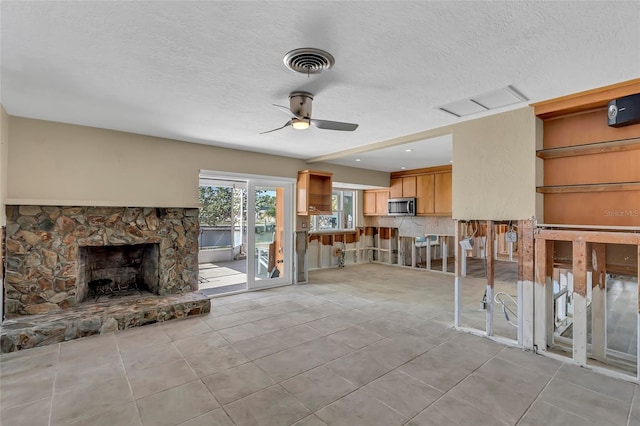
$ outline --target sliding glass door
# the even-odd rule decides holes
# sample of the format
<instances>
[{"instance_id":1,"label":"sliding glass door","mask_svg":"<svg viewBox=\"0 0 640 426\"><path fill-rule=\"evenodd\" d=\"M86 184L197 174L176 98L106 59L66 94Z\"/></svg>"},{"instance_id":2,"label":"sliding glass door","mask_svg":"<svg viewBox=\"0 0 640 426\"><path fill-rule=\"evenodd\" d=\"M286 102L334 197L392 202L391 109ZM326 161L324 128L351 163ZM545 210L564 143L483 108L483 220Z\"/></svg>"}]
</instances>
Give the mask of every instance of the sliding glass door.
<instances>
[{"instance_id":1,"label":"sliding glass door","mask_svg":"<svg viewBox=\"0 0 640 426\"><path fill-rule=\"evenodd\" d=\"M269 287L291 283L292 255L292 184L270 181L258 180L249 182L248 203L251 214L248 215L249 239L248 274L248 285L249 289Z\"/></svg>"},{"instance_id":2,"label":"sliding glass door","mask_svg":"<svg viewBox=\"0 0 640 426\"><path fill-rule=\"evenodd\" d=\"M291 284L292 280L293 233L292 229L294 180L279 180L219 174L202 174L200 180L200 216L199 289L205 293L211 295Z\"/></svg>"}]
</instances>

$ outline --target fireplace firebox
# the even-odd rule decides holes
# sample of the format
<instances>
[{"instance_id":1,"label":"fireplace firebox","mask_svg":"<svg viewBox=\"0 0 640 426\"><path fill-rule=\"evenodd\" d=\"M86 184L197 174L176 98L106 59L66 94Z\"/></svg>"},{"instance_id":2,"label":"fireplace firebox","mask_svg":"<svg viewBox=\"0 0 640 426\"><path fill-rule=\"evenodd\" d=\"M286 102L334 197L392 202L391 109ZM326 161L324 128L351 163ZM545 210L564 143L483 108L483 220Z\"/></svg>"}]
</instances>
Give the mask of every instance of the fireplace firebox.
<instances>
[{"instance_id":1,"label":"fireplace firebox","mask_svg":"<svg viewBox=\"0 0 640 426\"><path fill-rule=\"evenodd\" d=\"M93 246L81 247L79 251L79 286L77 294L77 303L87 300L96 300L103 296L111 296L125 295L136 291L141 293L145 291L158 294L158 271L159 257L158 244L137 244L135 245Z\"/></svg>"}]
</instances>

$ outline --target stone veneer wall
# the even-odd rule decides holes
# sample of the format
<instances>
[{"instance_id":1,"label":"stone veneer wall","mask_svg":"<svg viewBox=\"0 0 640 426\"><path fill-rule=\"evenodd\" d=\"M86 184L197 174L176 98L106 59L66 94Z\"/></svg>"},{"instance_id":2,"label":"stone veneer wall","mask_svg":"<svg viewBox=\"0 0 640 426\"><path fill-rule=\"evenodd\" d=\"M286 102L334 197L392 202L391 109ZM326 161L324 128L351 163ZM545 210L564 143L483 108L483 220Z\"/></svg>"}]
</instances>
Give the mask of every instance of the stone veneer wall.
<instances>
[{"instance_id":1,"label":"stone veneer wall","mask_svg":"<svg viewBox=\"0 0 640 426\"><path fill-rule=\"evenodd\" d=\"M158 294L162 296L193 291L198 289L198 242L199 228L198 209L175 208L84 207L24 206L7 206L5 300L5 312L9 315L29 315L61 310L76 305L79 281L79 248L85 246L99 246L152 243L159 244L159 285Z\"/></svg>"}]
</instances>

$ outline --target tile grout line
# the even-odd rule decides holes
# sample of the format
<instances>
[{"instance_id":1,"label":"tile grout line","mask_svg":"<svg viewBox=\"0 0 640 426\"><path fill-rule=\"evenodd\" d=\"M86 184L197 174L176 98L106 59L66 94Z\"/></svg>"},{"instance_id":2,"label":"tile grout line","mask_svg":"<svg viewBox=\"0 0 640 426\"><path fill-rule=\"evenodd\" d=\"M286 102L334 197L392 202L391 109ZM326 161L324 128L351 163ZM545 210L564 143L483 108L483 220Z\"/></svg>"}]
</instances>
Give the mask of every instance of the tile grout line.
<instances>
[{"instance_id":1,"label":"tile grout line","mask_svg":"<svg viewBox=\"0 0 640 426\"><path fill-rule=\"evenodd\" d=\"M631 401L628 414L627 417L627 426L631 426L631 416L633 412L633 408L635 399L637 393L640 388L637 384L635 387L634 385L634 391L632 395Z\"/></svg>"},{"instance_id":2,"label":"tile grout line","mask_svg":"<svg viewBox=\"0 0 640 426\"><path fill-rule=\"evenodd\" d=\"M418 379L398 370L402 366L406 364L449 341L450 337L443 342L416 356L401 365L374 378L366 384L360 385L346 378L335 372L325 365L329 363L350 355L348 354L323 364L322 366L328 369L343 379L357 386L358 387L332 402L312 412L313 414L322 419L317 413L319 411L360 390L362 390L371 383L392 372L396 371L401 374L411 377L417 381L430 387L440 392L442 391ZM446 392L442 393L444 394L425 407L415 416L409 418L383 401L375 397L372 397L385 406L398 414L408 420L402 424L406 424L442 397ZM368 345L350 353L352 354L363 350L372 345ZM407 328L397 333L400 333L409 329ZM308 370L293 377L306 373ZM380 339L383 340L393 336L391 336ZM379 340L371 344L379 342Z\"/></svg>"},{"instance_id":3,"label":"tile grout line","mask_svg":"<svg viewBox=\"0 0 640 426\"><path fill-rule=\"evenodd\" d=\"M515 424L518 425L521 421L531 410L534 404L538 401L545 390L549 387L551 383L556 377L559 373L564 363L562 363L556 370L553 375L548 381L545 385L536 396L523 413L517 420ZM565 410L569 412L571 411Z\"/></svg>"},{"instance_id":4,"label":"tile grout line","mask_svg":"<svg viewBox=\"0 0 640 426\"><path fill-rule=\"evenodd\" d=\"M263 390L271 388L274 386L278 386L282 389L297 402L302 406L310 412L300 419L294 421L294 423L289 424L292 425L310 416L320 417L315 414L316 412L299 400L285 387L281 383L283 382L277 382L277 383L255 392L250 395L252 395ZM245 397L237 399L235 402L244 398ZM289 380L288 378L284 381ZM303 374L305 373L300 373ZM329 405L331 404L326 404Z\"/></svg>"},{"instance_id":5,"label":"tile grout line","mask_svg":"<svg viewBox=\"0 0 640 426\"><path fill-rule=\"evenodd\" d=\"M448 342L452 341L452 338L456 337L455 335L446 339L441 343L414 357L402 364L392 370L393 371L397 370L401 367L411 362L419 357L424 355ZM443 394L443 396L449 391L443 391L428 383L427 383L420 379L403 372L400 372L426 385L435 389ZM461 382L464 378L457 382L454 387ZM429 335L436 338L440 336ZM474 370L469 373L471 374L476 370ZM453 330L457 333L457 330Z\"/></svg>"},{"instance_id":6,"label":"tile grout line","mask_svg":"<svg viewBox=\"0 0 640 426\"><path fill-rule=\"evenodd\" d=\"M130 381L129 374L124 363L118 340L116 337L115 332L111 332L115 341L119 359L124 372L125 372L125 376L131 395L136 412L141 425L143 425L143 421L132 386ZM162 330L165 334L164 330Z\"/></svg>"},{"instance_id":7,"label":"tile grout line","mask_svg":"<svg viewBox=\"0 0 640 426\"><path fill-rule=\"evenodd\" d=\"M218 408L222 409L225 414L234 425L236 424L230 415L221 403L216 397L212 390L208 388L208 386L204 382L200 376L194 369L191 365L187 360L185 356L178 348L173 341L171 342L181 355L182 359L187 365L209 393L213 398L219 406ZM219 335L222 339L226 341L224 337L220 335L214 330L211 330L215 333ZM185 422L193 419L199 416L197 416L192 418L185 420ZM229 345L233 347L230 343ZM234 347L235 351L237 349ZM245 364L240 364L243 365ZM235 367L230 367L233 368ZM222 370L225 371L227 370ZM216 374L218 373L213 373Z\"/></svg>"},{"instance_id":8,"label":"tile grout line","mask_svg":"<svg viewBox=\"0 0 640 426\"><path fill-rule=\"evenodd\" d=\"M508 347L504 346L501 350L491 357L486 361L471 371L463 378L457 382L448 390L413 417L408 420L405 425L409 423L417 417L428 408L436 403L443 398L457 386L465 380L472 375L479 369L486 364L492 360L498 355L504 351ZM502 422L502 419L495 419ZM492 414L490 416L496 418ZM473 409L474 407L470 405ZM447 342L443 342L443 344Z\"/></svg>"},{"instance_id":9,"label":"tile grout line","mask_svg":"<svg viewBox=\"0 0 640 426\"><path fill-rule=\"evenodd\" d=\"M248 361L251 363L258 369L275 382L270 387L277 385L283 389L299 403L310 411L311 415L316 415L317 411L328 406L353 393L362 388L368 384L358 386L358 384L334 372L328 367L325 365L332 362L348 356L353 354L361 350L370 345L364 347L353 351L332 360L326 362L320 365L310 368L306 370L302 371L295 375L286 379L279 381L272 377L257 364L252 360ZM299 400L281 384L285 381L289 380L307 373L310 371L322 367L326 368L346 381L355 385L359 387L348 393L315 411L308 407L301 401ZM299 345L288 347L280 351L273 354L267 355L265 357L291 349L321 338L326 338L331 335L327 335L325 336L321 336L316 339L301 343ZM238 399L232 402L235 402L254 394L265 389L261 389L246 396ZM372 381L377 379L388 373L388 372L379 376L372 380ZM259 358L256 359L265 358L263 357ZM387 405L383 403L385 406Z\"/></svg>"},{"instance_id":10,"label":"tile grout line","mask_svg":"<svg viewBox=\"0 0 640 426\"><path fill-rule=\"evenodd\" d=\"M600 396L614 401L620 403L625 402L620 399L591 388L584 386L562 378L558 378L559 381L564 382L572 386L586 390L586 391L595 393L600 395ZM548 404L577 416L583 418L581 414L575 412L559 406L553 402L549 401L544 401ZM572 365L563 362L563 365L572 366ZM633 384L634 383L623 381L627 383ZM630 403L633 404L633 398ZM634 389L634 395L635 393L635 387Z\"/></svg>"},{"instance_id":11,"label":"tile grout line","mask_svg":"<svg viewBox=\"0 0 640 426\"><path fill-rule=\"evenodd\" d=\"M55 394L55 387L58 374L58 368L60 357L61 348L61 344L59 342L57 350L54 379L53 381L52 388L51 400L49 410L48 426L51 426L52 420L53 407Z\"/></svg>"}]
</instances>

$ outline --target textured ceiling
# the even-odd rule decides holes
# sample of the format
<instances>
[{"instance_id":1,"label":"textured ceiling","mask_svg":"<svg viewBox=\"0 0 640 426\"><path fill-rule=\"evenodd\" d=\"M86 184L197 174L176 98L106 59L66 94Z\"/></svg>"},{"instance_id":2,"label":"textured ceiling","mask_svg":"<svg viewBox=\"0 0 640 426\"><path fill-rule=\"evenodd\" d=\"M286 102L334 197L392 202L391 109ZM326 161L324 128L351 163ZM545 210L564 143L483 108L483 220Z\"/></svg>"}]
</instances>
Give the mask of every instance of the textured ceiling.
<instances>
[{"instance_id":1,"label":"textured ceiling","mask_svg":"<svg viewBox=\"0 0 640 426\"><path fill-rule=\"evenodd\" d=\"M396 138L461 120L436 109L440 105L512 85L534 102L640 77L640 2L359 2L355 1L253 2L29 2L4 0L1 4L1 102L10 115L58 121L307 159ZM290 91L305 90L314 93L313 118L360 123L355 133L314 129L298 131L288 128L262 136L257 133L283 125L287 118L270 104L287 104ZM328 51L336 58L335 68L320 75L305 76L286 69L281 59L289 50L302 47L317 47ZM415 155L409 168L431 165L430 159ZM363 160L354 166L387 170L389 165L368 164ZM427 151L423 155L450 153L450 145L438 143L445 151Z\"/></svg>"}]
</instances>

